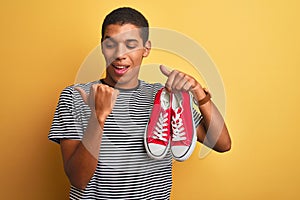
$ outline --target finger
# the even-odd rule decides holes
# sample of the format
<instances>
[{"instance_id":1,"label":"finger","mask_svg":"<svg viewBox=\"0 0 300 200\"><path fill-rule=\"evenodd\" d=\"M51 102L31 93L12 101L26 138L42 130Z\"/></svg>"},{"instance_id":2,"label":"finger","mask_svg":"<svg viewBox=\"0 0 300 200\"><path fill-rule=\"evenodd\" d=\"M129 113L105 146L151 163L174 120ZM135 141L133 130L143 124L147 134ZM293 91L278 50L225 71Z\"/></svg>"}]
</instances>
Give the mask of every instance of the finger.
<instances>
[{"instance_id":1,"label":"finger","mask_svg":"<svg viewBox=\"0 0 300 200\"><path fill-rule=\"evenodd\" d=\"M88 105L88 95L83 89L79 87L75 87L74 89L78 91L80 94L84 102L84 103Z\"/></svg>"},{"instance_id":2,"label":"finger","mask_svg":"<svg viewBox=\"0 0 300 200\"><path fill-rule=\"evenodd\" d=\"M169 75L165 84L165 89L166 87L167 91L171 92L173 88L173 83L176 76L178 72L177 70L172 70L174 71L171 71Z\"/></svg>"},{"instance_id":3,"label":"finger","mask_svg":"<svg viewBox=\"0 0 300 200\"><path fill-rule=\"evenodd\" d=\"M92 97L93 100L97 92L98 88L102 86L102 84L93 84L90 88L90 95L89 93L90 97Z\"/></svg>"},{"instance_id":4,"label":"finger","mask_svg":"<svg viewBox=\"0 0 300 200\"><path fill-rule=\"evenodd\" d=\"M164 75L168 77L169 76L171 72L163 65L160 65L160 70Z\"/></svg>"},{"instance_id":5,"label":"finger","mask_svg":"<svg viewBox=\"0 0 300 200\"><path fill-rule=\"evenodd\" d=\"M188 82L185 82L184 86L183 84L183 90L188 91L190 91L191 87L192 86L190 82L186 81Z\"/></svg>"},{"instance_id":6,"label":"finger","mask_svg":"<svg viewBox=\"0 0 300 200\"><path fill-rule=\"evenodd\" d=\"M181 91L183 86L187 81L185 77L187 76L183 73L181 72L179 72L175 75L172 85L172 89L180 91L180 89Z\"/></svg>"},{"instance_id":7,"label":"finger","mask_svg":"<svg viewBox=\"0 0 300 200\"><path fill-rule=\"evenodd\" d=\"M114 89L113 95L112 99L114 103L115 102L120 92L118 91L120 90Z\"/></svg>"},{"instance_id":8,"label":"finger","mask_svg":"<svg viewBox=\"0 0 300 200\"><path fill-rule=\"evenodd\" d=\"M118 89L114 89L114 96L116 96L117 97L120 93Z\"/></svg>"}]
</instances>

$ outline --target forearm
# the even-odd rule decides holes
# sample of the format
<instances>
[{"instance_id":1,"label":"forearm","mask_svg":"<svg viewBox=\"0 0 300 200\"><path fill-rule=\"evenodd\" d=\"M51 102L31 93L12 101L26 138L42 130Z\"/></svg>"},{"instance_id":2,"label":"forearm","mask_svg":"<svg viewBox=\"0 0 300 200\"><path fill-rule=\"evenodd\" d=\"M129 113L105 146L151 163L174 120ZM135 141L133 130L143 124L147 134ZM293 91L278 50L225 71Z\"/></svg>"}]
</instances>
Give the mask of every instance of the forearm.
<instances>
[{"instance_id":1,"label":"forearm","mask_svg":"<svg viewBox=\"0 0 300 200\"><path fill-rule=\"evenodd\" d=\"M72 185L76 187L81 189L85 188L88 183L92 177L96 169L98 163L98 159L100 151L101 139L102 141L103 125L104 123L99 124L99 123L96 117L91 117L87 128L85 132L81 141L77 145L75 149L69 157L65 163L65 170L68 177Z\"/></svg>"},{"instance_id":2,"label":"forearm","mask_svg":"<svg viewBox=\"0 0 300 200\"><path fill-rule=\"evenodd\" d=\"M202 104L198 105L200 111L203 116L203 120L197 129L198 141L215 150L219 152L224 152L230 150L231 146L231 141L226 125L222 116L215 104L209 98L205 100L209 100L204 102L202 101L209 95L207 91L206 93L198 84L193 91L193 95L197 102L202 102Z\"/></svg>"},{"instance_id":3,"label":"forearm","mask_svg":"<svg viewBox=\"0 0 300 200\"><path fill-rule=\"evenodd\" d=\"M208 101L208 102L204 104L199 106L199 109L203 116L203 120L201 124L204 130L205 134L199 135L201 136L197 139L207 146L219 152L224 152L230 150L231 146L231 140L225 123L223 118L221 114L217 108L212 101Z\"/></svg>"}]
</instances>

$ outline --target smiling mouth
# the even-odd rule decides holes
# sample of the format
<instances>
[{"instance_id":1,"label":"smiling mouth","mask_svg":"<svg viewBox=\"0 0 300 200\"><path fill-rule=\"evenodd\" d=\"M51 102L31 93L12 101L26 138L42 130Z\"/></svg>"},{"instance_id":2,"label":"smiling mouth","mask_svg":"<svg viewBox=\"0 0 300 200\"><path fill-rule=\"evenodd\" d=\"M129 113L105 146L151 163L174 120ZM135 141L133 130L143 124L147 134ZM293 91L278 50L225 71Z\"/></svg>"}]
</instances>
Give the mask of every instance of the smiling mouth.
<instances>
[{"instance_id":1,"label":"smiling mouth","mask_svg":"<svg viewBox=\"0 0 300 200\"><path fill-rule=\"evenodd\" d=\"M125 69L126 69L130 66L121 65L118 65L112 64L113 67L120 70Z\"/></svg>"},{"instance_id":2,"label":"smiling mouth","mask_svg":"<svg viewBox=\"0 0 300 200\"><path fill-rule=\"evenodd\" d=\"M128 70L130 66L128 65L129 66L122 65L112 64L112 65L114 69L115 74L121 76L123 76Z\"/></svg>"}]
</instances>

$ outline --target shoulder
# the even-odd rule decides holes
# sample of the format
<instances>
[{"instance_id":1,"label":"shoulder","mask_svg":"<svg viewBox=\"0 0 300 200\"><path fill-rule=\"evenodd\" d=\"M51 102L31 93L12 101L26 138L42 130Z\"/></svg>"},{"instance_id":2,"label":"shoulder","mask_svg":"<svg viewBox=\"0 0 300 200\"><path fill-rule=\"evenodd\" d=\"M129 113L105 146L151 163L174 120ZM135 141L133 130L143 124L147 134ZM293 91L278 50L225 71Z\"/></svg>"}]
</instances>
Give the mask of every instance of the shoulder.
<instances>
[{"instance_id":1,"label":"shoulder","mask_svg":"<svg viewBox=\"0 0 300 200\"><path fill-rule=\"evenodd\" d=\"M81 103L82 99L80 93L74 88L78 87L82 89L87 93L89 93L90 87L94 84L96 84L100 82L98 81L94 81L92 82L76 84L71 85L64 88L61 92L59 98L59 104L72 104L77 102Z\"/></svg>"},{"instance_id":2,"label":"shoulder","mask_svg":"<svg viewBox=\"0 0 300 200\"><path fill-rule=\"evenodd\" d=\"M94 84L96 84L100 82L98 81L92 81L94 82L81 83L70 85L64 88L61 93L61 96L67 96L75 94L73 93L78 93L76 89L75 91L75 88L78 87L84 90L88 93L90 89L90 87Z\"/></svg>"}]
</instances>

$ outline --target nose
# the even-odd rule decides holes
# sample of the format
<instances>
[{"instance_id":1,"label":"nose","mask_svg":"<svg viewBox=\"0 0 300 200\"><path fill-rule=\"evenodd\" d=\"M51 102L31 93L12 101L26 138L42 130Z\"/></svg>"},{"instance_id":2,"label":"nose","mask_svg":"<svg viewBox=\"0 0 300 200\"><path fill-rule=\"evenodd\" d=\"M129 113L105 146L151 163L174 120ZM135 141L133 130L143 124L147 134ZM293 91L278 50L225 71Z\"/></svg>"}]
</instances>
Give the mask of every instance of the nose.
<instances>
[{"instance_id":1,"label":"nose","mask_svg":"<svg viewBox=\"0 0 300 200\"><path fill-rule=\"evenodd\" d=\"M124 45L120 44L119 44L116 50L115 54L115 58L119 60L125 59L126 55L126 47Z\"/></svg>"}]
</instances>

